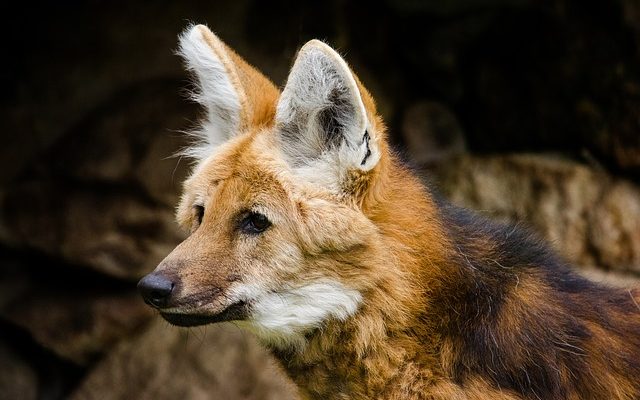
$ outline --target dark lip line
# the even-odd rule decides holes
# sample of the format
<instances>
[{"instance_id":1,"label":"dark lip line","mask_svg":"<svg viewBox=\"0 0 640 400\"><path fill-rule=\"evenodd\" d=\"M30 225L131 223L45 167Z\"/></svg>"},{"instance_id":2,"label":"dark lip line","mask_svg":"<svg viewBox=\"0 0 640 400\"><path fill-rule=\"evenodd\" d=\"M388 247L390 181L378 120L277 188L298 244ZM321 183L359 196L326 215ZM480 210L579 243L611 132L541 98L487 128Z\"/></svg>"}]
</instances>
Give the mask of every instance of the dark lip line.
<instances>
[{"instance_id":1,"label":"dark lip line","mask_svg":"<svg viewBox=\"0 0 640 400\"><path fill-rule=\"evenodd\" d=\"M188 327L204 325L212 323L222 322L243 320L247 318L249 309L249 305L245 301L240 301L230 305L218 313L213 315L193 314L168 313L160 311L161 316L170 323L177 326Z\"/></svg>"},{"instance_id":2,"label":"dark lip line","mask_svg":"<svg viewBox=\"0 0 640 400\"><path fill-rule=\"evenodd\" d=\"M170 305L164 308L177 308L185 306L187 307L191 305L196 302L203 300L210 300L215 298L219 294L220 290L210 290L203 292L197 293L187 297L180 299L180 301ZM162 309L159 310L162 312Z\"/></svg>"}]
</instances>

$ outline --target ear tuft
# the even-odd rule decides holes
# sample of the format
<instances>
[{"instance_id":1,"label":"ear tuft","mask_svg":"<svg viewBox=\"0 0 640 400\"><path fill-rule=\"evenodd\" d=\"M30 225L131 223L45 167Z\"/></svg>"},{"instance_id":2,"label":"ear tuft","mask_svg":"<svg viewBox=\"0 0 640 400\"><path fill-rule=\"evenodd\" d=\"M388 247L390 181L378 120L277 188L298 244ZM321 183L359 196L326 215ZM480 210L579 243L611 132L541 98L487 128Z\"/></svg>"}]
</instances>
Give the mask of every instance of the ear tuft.
<instances>
[{"instance_id":1,"label":"ear tuft","mask_svg":"<svg viewBox=\"0 0 640 400\"><path fill-rule=\"evenodd\" d=\"M185 150L182 154L198 160L202 159L210 154L213 149L239 131L241 123L241 116L244 93L238 79L234 66L227 53L226 47L223 42L204 25L196 25L187 28L179 37L179 46L178 53L184 60L187 68L195 77L195 88L191 94L192 99L203 106L206 111L206 118L201 128L192 133L195 139L194 145Z\"/></svg>"}]
</instances>

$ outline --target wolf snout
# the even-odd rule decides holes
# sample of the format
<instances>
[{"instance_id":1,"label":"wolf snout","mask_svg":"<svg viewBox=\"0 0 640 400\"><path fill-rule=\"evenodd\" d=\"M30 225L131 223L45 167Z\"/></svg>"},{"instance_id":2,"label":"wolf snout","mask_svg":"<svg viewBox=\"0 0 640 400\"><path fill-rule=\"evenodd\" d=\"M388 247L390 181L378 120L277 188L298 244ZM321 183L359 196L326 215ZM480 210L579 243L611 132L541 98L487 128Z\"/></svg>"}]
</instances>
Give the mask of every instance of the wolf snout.
<instances>
[{"instance_id":1,"label":"wolf snout","mask_svg":"<svg viewBox=\"0 0 640 400\"><path fill-rule=\"evenodd\" d=\"M137 286L138 289L145 302L153 307L160 308L166 307L168 303L175 286L175 283L168 277L159 273L151 273L142 278L139 282Z\"/></svg>"}]
</instances>

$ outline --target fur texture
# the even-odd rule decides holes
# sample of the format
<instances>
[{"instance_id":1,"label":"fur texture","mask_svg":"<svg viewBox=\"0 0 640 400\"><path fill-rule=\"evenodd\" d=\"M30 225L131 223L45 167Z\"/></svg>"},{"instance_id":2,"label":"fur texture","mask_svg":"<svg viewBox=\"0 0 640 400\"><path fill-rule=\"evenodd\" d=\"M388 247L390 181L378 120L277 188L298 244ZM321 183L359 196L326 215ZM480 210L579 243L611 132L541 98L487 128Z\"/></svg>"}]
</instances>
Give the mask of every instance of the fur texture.
<instances>
[{"instance_id":1,"label":"fur texture","mask_svg":"<svg viewBox=\"0 0 640 400\"><path fill-rule=\"evenodd\" d=\"M152 273L172 283L162 302L153 301L165 318L182 326L230 320L256 333L298 385L302 397L312 399L607 399L630 400L640 398L640 291L612 289L580 278L538 238L518 228L494 223L438 200L389 150L384 126L369 94L339 55L322 42L312 41L301 49L282 93L203 26L195 26L181 36L181 51L200 86L196 98L208 110L200 133L205 144L188 151L197 163L185 186L176 219L192 233Z\"/></svg>"},{"instance_id":2,"label":"fur texture","mask_svg":"<svg viewBox=\"0 0 640 400\"><path fill-rule=\"evenodd\" d=\"M192 72L195 78L196 88L192 93L192 99L203 106L206 110L206 117L201 128L193 133L198 143L186 150L186 155L193 158L202 159L211 154L214 148L229 139L232 134L240 130L241 97L245 96L239 88L237 75L229 59L221 48L222 44L204 28L195 27L184 32L179 38L179 48L178 53L185 61L187 69Z\"/></svg>"},{"instance_id":3,"label":"fur texture","mask_svg":"<svg viewBox=\"0 0 640 400\"><path fill-rule=\"evenodd\" d=\"M252 331L264 342L271 346L279 348L303 351L306 343L305 335L322 326L323 322L329 319L345 320L356 312L363 297L358 291L346 288L338 281L319 281L308 283L301 287L284 289L279 292L270 292L249 284L237 287L231 292L232 301L241 301L253 303L252 316L249 321L240 321L240 325Z\"/></svg>"},{"instance_id":4,"label":"fur texture","mask_svg":"<svg viewBox=\"0 0 640 400\"><path fill-rule=\"evenodd\" d=\"M361 100L356 82L347 65L335 51L320 41L312 40L301 49L293 66L277 107L276 120L282 148L289 163L302 177L338 191L341 188L334 186L344 180L344 174L352 170L368 171L376 165L380 156L377 144L371 141L368 131L369 125L364 105Z\"/></svg>"}]
</instances>

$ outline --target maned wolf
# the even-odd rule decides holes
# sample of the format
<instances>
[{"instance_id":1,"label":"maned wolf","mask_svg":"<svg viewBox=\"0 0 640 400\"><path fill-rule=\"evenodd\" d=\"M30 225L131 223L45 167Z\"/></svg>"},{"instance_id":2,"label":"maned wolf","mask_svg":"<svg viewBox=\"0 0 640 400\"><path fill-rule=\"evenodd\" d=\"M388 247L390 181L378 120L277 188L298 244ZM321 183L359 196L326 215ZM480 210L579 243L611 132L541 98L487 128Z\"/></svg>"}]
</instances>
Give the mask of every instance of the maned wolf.
<instances>
[{"instance_id":1,"label":"maned wolf","mask_svg":"<svg viewBox=\"0 0 640 400\"><path fill-rule=\"evenodd\" d=\"M176 220L192 234L138 284L143 298L171 323L183 327L230 320L251 331L271 350L307 399L640 399L640 291L611 289L578 277L545 245L515 227L499 225L437 200L389 149L383 122L376 112L374 101L342 58L327 45L314 39L301 48L282 92L203 26L192 26L180 38L180 52L198 82L194 99L206 108L206 120L195 134L199 142L185 152L197 162L185 185Z\"/></svg>"}]
</instances>

